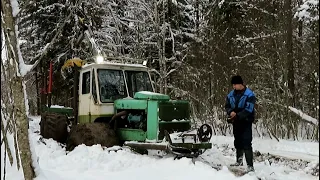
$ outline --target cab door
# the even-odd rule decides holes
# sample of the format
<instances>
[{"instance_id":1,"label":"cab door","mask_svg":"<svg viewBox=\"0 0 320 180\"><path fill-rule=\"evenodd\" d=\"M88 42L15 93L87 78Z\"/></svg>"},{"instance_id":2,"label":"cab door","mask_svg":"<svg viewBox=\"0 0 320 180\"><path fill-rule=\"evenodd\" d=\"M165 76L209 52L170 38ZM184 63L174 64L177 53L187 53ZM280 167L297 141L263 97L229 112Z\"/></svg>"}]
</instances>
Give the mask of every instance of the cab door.
<instances>
[{"instance_id":1,"label":"cab door","mask_svg":"<svg viewBox=\"0 0 320 180\"><path fill-rule=\"evenodd\" d=\"M84 123L89 122L90 118L90 109L92 89L92 69L87 69L89 70L85 70L80 73L79 94L79 102L78 115L79 123Z\"/></svg>"}]
</instances>

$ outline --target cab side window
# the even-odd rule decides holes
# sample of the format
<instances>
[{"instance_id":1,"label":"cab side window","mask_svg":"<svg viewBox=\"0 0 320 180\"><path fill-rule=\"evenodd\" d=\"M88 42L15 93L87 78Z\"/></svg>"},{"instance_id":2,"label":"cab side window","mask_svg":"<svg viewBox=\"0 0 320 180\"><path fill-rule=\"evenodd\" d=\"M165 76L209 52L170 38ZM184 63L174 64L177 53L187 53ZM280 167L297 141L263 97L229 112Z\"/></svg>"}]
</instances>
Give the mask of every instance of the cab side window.
<instances>
[{"instance_id":1,"label":"cab side window","mask_svg":"<svg viewBox=\"0 0 320 180\"><path fill-rule=\"evenodd\" d=\"M97 98L96 83L95 84L96 80L95 82L95 76L93 72L92 83L93 81L92 86L92 93L94 101L95 103L99 102L97 100Z\"/></svg>"},{"instance_id":2,"label":"cab side window","mask_svg":"<svg viewBox=\"0 0 320 180\"><path fill-rule=\"evenodd\" d=\"M89 94L90 92L90 71L88 72L83 73L82 78L82 94Z\"/></svg>"}]
</instances>

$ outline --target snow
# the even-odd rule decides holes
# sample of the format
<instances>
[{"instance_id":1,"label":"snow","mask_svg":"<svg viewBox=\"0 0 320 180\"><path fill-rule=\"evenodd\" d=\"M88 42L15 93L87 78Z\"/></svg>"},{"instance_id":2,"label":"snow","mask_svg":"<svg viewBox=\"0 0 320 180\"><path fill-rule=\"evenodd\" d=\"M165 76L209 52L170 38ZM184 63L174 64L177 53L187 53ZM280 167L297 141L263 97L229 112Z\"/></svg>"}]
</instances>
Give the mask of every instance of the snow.
<instances>
[{"instance_id":1,"label":"snow","mask_svg":"<svg viewBox=\"0 0 320 180\"><path fill-rule=\"evenodd\" d=\"M121 63L111 62L105 61L101 64L106 64L115 65L122 66L135 67L146 68L146 66L144 66L141 64L135 64Z\"/></svg>"},{"instance_id":2,"label":"snow","mask_svg":"<svg viewBox=\"0 0 320 180\"><path fill-rule=\"evenodd\" d=\"M139 93L146 95L164 95L159 93L149 91L139 91Z\"/></svg>"},{"instance_id":3,"label":"snow","mask_svg":"<svg viewBox=\"0 0 320 180\"><path fill-rule=\"evenodd\" d=\"M26 82L24 80L22 83L24 95L24 99L26 111L26 114L28 117L29 113L29 104L27 96L26 86Z\"/></svg>"},{"instance_id":4,"label":"snow","mask_svg":"<svg viewBox=\"0 0 320 180\"><path fill-rule=\"evenodd\" d=\"M51 105L50 108L70 108L72 107L67 107L59 105Z\"/></svg>"},{"instance_id":5,"label":"snow","mask_svg":"<svg viewBox=\"0 0 320 180\"><path fill-rule=\"evenodd\" d=\"M303 0L303 4L301 5L300 6L294 16L295 17L296 17L300 20L305 20L307 22L311 21L315 21L319 20L319 14L318 10L319 6L319 0ZM316 15L312 15L311 11L318 11L314 14Z\"/></svg>"},{"instance_id":6,"label":"snow","mask_svg":"<svg viewBox=\"0 0 320 180\"><path fill-rule=\"evenodd\" d=\"M42 174L38 161L37 154L35 150L35 145L33 143L32 138L29 138L29 142L30 148L31 153L32 165L34 169L35 175L38 176ZM32 133L30 129L28 130L29 134L33 134Z\"/></svg>"},{"instance_id":7,"label":"snow","mask_svg":"<svg viewBox=\"0 0 320 180\"><path fill-rule=\"evenodd\" d=\"M221 0L218 4L219 8L221 8L223 4L225 1L226 0Z\"/></svg>"},{"instance_id":8,"label":"snow","mask_svg":"<svg viewBox=\"0 0 320 180\"><path fill-rule=\"evenodd\" d=\"M176 0L172 0L172 3L177 6L178 4Z\"/></svg>"},{"instance_id":9,"label":"snow","mask_svg":"<svg viewBox=\"0 0 320 180\"><path fill-rule=\"evenodd\" d=\"M44 144L38 140L40 136L36 133L32 133L39 128L39 124L40 118L36 117L31 123L31 128L32 146L35 147L35 152L39 159L40 173L35 180L54 180L58 179L61 180L76 179L80 180L99 179L133 179L150 179L150 177L156 180L168 179L183 180L194 179L199 177L208 178L218 177L221 179L236 179L230 172L221 171L217 172L210 167L201 162L193 164L190 159L182 159L178 161L173 160L173 158L159 158L135 154L127 149L120 150L116 152L103 149L100 145L96 145L89 147L84 145L80 145L71 152L68 153L57 143L51 139L47 140L44 140L47 145Z\"/></svg>"},{"instance_id":10,"label":"snow","mask_svg":"<svg viewBox=\"0 0 320 180\"><path fill-rule=\"evenodd\" d=\"M298 115L303 119L317 126L318 124L318 120L304 113L300 110L297 109L293 107L289 107L290 110Z\"/></svg>"},{"instance_id":11,"label":"snow","mask_svg":"<svg viewBox=\"0 0 320 180\"><path fill-rule=\"evenodd\" d=\"M33 65L26 65L24 62L20 49L20 44L18 43L17 44L18 57L19 63L19 68L20 72L19 70L20 73L19 73L22 77L24 76L32 69ZM20 36L19 35L18 27L16 24L15 29L16 33L16 37ZM17 43L18 41L19 42L19 38L17 38Z\"/></svg>"},{"instance_id":12,"label":"snow","mask_svg":"<svg viewBox=\"0 0 320 180\"><path fill-rule=\"evenodd\" d=\"M179 160L173 160L173 157L167 156L161 158L156 156L135 154L128 149L118 147L104 148L99 145L90 146L80 145L70 152L66 152L65 148L52 139L40 139L39 130L40 117L32 117L32 121L30 121L30 130L33 164L36 165L36 180L67 180L72 179L83 180L96 179L94 180L111 179L117 179L121 180L130 179L148 180L151 178L155 180L178 180L211 179L234 179L249 180L257 179L255 174L262 179L271 179L306 180L317 179L319 178L306 173L306 169L296 170L291 169L287 166L262 162L255 162L256 173L250 174L240 177L236 177L224 166L222 170L218 171L212 168L203 161L196 161L193 163L191 159L183 158ZM319 143L305 142L281 141L279 142L267 139L255 139L253 142L254 149L257 149L266 151L277 150L282 153L289 152L293 155L299 153L296 155L314 155L314 159L318 162L319 152ZM207 150L201 157L207 162L217 162L226 165L234 161L234 156L231 149L226 150L232 152L227 155L220 148L225 144L233 144L233 137L213 136L211 142L219 145Z\"/></svg>"},{"instance_id":13,"label":"snow","mask_svg":"<svg viewBox=\"0 0 320 180\"><path fill-rule=\"evenodd\" d=\"M15 165L11 165L9 161L8 153L6 151L6 159L4 162L5 152L5 147L4 142L1 146L1 179L4 179L4 175L7 180L24 180L23 175L21 170L19 171ZM1 132L1 139L3 138ZM5 172L4 170L5 167Z\"/></svg>"},{"instance_id":14,"label":"snow","mask_svg":"<svg viewBox=\"0 0 320 180\"><path fill-rule=\"evenodd\" d=\"M17 159L15 154L16 152L14 147L16 142L14 139L14 134L12 133L8 130L6 135L8 142L8 147L5 146L7 145L4 143L1 144L1 179L4 179L4 175L6 180L23 180L24 178L24 176L22 168L21 167L18 171L17 163ZM5 130L8 124L8 123L6 119L2 119L2 122ZM8 151L6 151L6 148L10 151L13 160L12 163L12 165L11 162L10 163ZM1 140L4 138L3 131L1 131ZM3 113L1 113L1 118L5 118L3 116Z\"/></svg>"},{"instance_id":15,"label":"snow","mask_svg":"<svg viewBox=\"0 0 320 180\"><path fill-rule=\"evenodd\" d=\"M2 42L1 47L1 58L2 62L5 62L7 59L7 49L5 45L5 38L1 38ZM1 28L1 37L4 37L4 32Z\"/></svg>"},{"instance_id":16,"label":"snow","mask_svg":"<svg viewBox=\"0 0 320 180\"><path fill-rule=\"evenodd\" d=\"M99 64L93 63L88 63L82 66L82 68L91 67L89 66L95 65L99 67L101 66L99 65L111 65L118 66L133 67L147 69L147 67L141 64L136 64L122 63L107 61L103 61L103 62Z\"/></svg>"},{"instance_id":17,"label":"snow","mask_svg":"<svg viewBox=\"0 0 320 180\"><path fill-rule=\"evenodd\" d=\"M269 153L275 155L277 155L289 158L298 158L300 159L309 161L318 160L319 154L319 143L311 142L305 142L301 141L297 142L288 140L285 140L279 139L279 143L277 140L267 139L253 138L252 146L254 151L257 150L262 153ZM214 136L211 138L211 142L215 144L221 145L226 144L233 147L233 143L234 141L233 137L221 136Z\"/></svg>"},{"instance_id":18,"label":"snow","mask_svg":"<svg viewBox=\"0 0 320 180\"><path fill-rule=\"evenodd\" d=\"M18 1L16 0L11 0L12 11L13 17L16 17L20 10L19 7Z\"/></svg>"}]
</instances>

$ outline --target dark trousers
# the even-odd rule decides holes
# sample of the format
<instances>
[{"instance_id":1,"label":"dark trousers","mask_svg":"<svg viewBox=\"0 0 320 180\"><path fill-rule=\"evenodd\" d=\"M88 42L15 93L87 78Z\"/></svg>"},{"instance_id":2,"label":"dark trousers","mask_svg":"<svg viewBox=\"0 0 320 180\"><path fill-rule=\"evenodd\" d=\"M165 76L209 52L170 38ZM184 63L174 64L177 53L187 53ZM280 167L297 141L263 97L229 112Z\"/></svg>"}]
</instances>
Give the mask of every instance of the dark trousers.
<instances>
[{"instance_id":1,"label":"dark trousers","mask_svg":"<svg viewBox=\"0 0 320 180\"><path fill-rule=\"evenodd\" d=\"M252 142L252 123L240 122L236 122L233 124L234 144L236 151L237 156L236 158L237 162L242 162L243 153L245 154L246 160L248 166L253 166L253 161Z\"/></svg>"}]
</instances>

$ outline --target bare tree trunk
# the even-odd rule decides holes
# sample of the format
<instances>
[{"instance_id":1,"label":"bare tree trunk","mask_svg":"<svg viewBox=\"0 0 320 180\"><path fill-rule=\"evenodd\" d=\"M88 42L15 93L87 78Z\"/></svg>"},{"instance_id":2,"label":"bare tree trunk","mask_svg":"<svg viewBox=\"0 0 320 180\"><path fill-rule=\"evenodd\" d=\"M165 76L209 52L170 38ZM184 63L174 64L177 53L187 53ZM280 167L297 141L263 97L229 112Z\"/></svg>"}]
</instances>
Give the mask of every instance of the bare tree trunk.
<instances>
[{"instance_id":1,"label":"bare tree trunk","mask_svg":"<svg viewBox=\"0 0 320 180\"><path fill-rule=\"evenodd\" d=\"M46 69L47 71L46 66L47 68L46 63L46 61L42 60L44 61L41 61L41 76L42 80L41 78L42 83L40 84L42 84L41 91L41 101L40 112L42 112L44 107L45 105L46 107L47 101L46 91L47 81L47 76Z\"/></svg>"},{"instance_id":2,"label":"bare tree trunk","mask_svg":"<svg viewBox=\"0 0 320 180\"><path fill-rule=\"evenodd\" d=\"M20 71L19 64L19 59L17 39L17 35L15 29L15 18L13 17L12 10L11 2L8 0L1 0L1 4L4 23L2 24L5 36L5 40L8 54L8 61L13 61L13 63L8 63L9 71L11 71L11 76L9 82L11 86L13 103L12 105L13 107L14 117L16 121L18 148L20 149L16 151L20 157L24 174L24 178L28 180L33 179L34 175L32 165L30 148L29 144L28 125L28 120L26 114L25 96L23 87L22 83L22 77L18 76L17 72ZM19 159L17 159L18 163L19 165Z\"/></svg>"},{"instance_id":3,"label":"bare tree trunk","mask_svg":"<svg viewBox=\"0 0 320 180\"><path fill-rule=\"evenodd\" d=\"M199 31L198 32L199 29L200 16L199 13L200 9L199 8L199 0L196 0L195 2L196 16L196 30L197 30L196 32L198 35Z\"/></svg>"},{"instance_id":4,"label":"bare tree trunk","mask_svg":"<svg viewBox=\"0 0 320 180\"><path fill-rule=\"evenodd\" d=\"M299 71L298 73L301 74L300 72L302 71L302 68L298 68L302 66L299 64L302 64L303 58L302 50L303 46L302 39L303 27L303 23L304 22L300 21L298 23L298 62L297 67ZM303 3L302 0L299 0L299 6ZM296 86L299 87L299 85Z\"/></svg>"},{"instance_id":5,"label":"bare tree trunk","mask_svg":"<svg viewBox=\"0 0 320 180\"><path fill-rule=\"evenodd\" d=\"M294 64L292 44L292 17L291 0L286 0L285 2L286 20L286 31L287 29L286 36L286 49L287 67L288 84L289 92L290 92L289 95L291 101L290 104L294 106L295 100L294 96L295 94L294 75Z\"/></svg>"},{"instance_id":6,"label":"bare tree trunk","mask_svg":"<svg viewBox=\"0 0 320 180\"><path fill-rule=\"evenodd\" d=\"M41 111L40 99L39 88L39 80L38 76L39 78L38 73L39 71L38 70L39 68L36 69L35 77L36 93L37 110L37 115L40 115Z\"/></svg>"},{"instance_id":7,"label":"bare tree trunk","mask_svg":"<svg viewBox=\"0 0 320 180\"><path fill-rule=\"evenodd\" d=\"M157 5L157 1L154 1L155 7L155 21L156 25L157 41L158 54L159 68L159 76L160 74L159 81L159 89L160 93L163 93L163 89L164 85L163 80L164 76L163 71L163 62L162 64L163 59L162 55L163 55L161 46L162 47L160 31L160 19L159 15L160 15Z\"/></svg>"},{"instance_id":8,"label":"bare tree trunk","mask_svg":"<svg viewBox=\"0 0 320 180\"><path fill-rule=\"evenodd\" d=\"M162 66L163 68L161 73L163 77L164 93L165 94L167 94L167 79L166 75L167 71L166 62L165 50L166 44L165 45L166 39L166 30L167 27L165 21L166 23L165 18L165 1L163 1L162 6L163 4L162 8L163 12L162 11L163 17L163 23L162 23L164 27L163 26L162 31L162 56L161 56L162 58L161 63L162 61ZM163 28L164 28L165 28L164 30Z\"/></svg>"}]
</instances>

